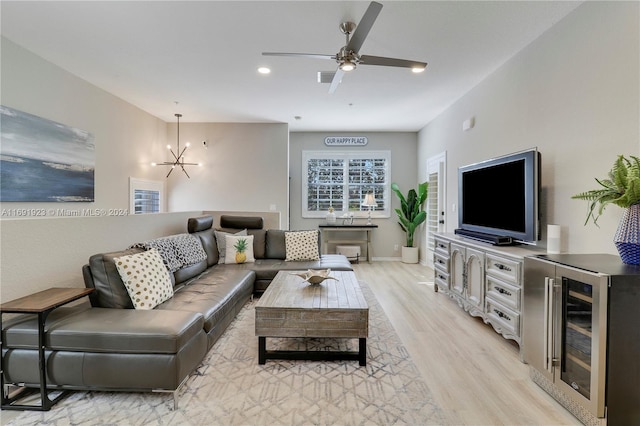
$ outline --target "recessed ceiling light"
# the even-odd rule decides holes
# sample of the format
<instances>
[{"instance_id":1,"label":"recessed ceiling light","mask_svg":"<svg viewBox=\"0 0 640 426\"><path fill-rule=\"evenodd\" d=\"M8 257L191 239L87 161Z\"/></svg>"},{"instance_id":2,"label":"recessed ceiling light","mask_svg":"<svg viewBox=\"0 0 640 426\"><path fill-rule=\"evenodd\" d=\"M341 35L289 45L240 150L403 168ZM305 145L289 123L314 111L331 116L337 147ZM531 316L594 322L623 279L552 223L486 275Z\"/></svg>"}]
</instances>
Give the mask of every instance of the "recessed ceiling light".
<instances>
[{"instance_id":1,"label":"recessed ceiling light","mask_svg":"<svg viewBox=\"0 0 640 426\"><path fill-rule=\"evenodd\" d=\"M413 73L421 73L425 71L426 67L414 67L411 69Z\"/></svg>"},{"instance_id":2,"label":"recessed ceiling light","mask_svg":"<svg viewBox=\"0 0 640 426\"><path fill-rule=\"evenodd\" d=\"M258 70L259 73L262 74L269 74L271 72L270 68L266 67L259 67Z\"/></svg>"}]
</instances>

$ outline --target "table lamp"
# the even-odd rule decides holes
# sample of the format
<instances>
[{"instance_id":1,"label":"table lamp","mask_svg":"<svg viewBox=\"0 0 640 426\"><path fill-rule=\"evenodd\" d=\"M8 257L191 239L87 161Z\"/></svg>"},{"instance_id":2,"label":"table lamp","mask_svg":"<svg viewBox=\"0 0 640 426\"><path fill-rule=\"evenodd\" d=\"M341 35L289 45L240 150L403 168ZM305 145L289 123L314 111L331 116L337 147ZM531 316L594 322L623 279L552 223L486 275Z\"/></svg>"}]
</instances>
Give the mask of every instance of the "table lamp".
<instances>
[{"instance_id":1,"label":"table lamp","mask_svg":"<svg viewBox=\"0 0 640 426\"><path fill-rule=\"evenodd\" d=\"M368 207L368 219L367 223L369 226L372 222L371 221L371 213L372 207L377 207L377 203L375 197L373 193L367 193L362 203L360 204L363 206Z\"/></svg>"}]
</instances>

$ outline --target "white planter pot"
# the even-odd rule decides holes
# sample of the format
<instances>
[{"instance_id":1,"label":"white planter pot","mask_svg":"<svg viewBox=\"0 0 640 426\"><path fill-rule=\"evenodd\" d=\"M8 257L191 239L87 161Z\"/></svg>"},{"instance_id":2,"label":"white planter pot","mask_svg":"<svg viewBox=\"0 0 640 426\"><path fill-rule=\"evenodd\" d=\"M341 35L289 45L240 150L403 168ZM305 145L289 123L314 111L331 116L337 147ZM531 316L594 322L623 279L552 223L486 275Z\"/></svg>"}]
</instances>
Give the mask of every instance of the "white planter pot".
<instances>
[{"instance_id":1,"label":"white planter pot","mask_svg":"<svg viewBox=\"0 0 640 426\"><path fill-rule=\"evenodd\" d=\"M403 246L402 249L401 255L401 259L403 263L418 263L419 259L419 256L418 247L409 247Z\"/></svg>"}]
</instances>

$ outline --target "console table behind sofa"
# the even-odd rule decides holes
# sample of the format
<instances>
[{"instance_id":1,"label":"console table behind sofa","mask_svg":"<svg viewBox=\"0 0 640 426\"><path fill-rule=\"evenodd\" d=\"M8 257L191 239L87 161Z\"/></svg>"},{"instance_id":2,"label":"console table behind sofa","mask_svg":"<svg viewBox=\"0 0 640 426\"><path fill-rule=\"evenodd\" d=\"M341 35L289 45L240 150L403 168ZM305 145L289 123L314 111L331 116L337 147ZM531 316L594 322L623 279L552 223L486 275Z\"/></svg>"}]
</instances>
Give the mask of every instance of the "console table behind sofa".
<instances>
[{"instance_id":1,"label":"console table behind sofa","mask_svg":"<svg viewBox=\"0 0 640 426\"><path fill-rule=\"evenodd\" d=\"M327 254L329 244L351 243L362 244L366 246L366 258L367 262L370 262L372 257L371 238L371 232L378 227L378 225L372 224L330 224L319 225L322 236L322 245L321 245L323 254ZM360 238L340 239L331 239L330 236L332 232L349 232L358 233L364 236Z\"/></svg>"}]
</instances>

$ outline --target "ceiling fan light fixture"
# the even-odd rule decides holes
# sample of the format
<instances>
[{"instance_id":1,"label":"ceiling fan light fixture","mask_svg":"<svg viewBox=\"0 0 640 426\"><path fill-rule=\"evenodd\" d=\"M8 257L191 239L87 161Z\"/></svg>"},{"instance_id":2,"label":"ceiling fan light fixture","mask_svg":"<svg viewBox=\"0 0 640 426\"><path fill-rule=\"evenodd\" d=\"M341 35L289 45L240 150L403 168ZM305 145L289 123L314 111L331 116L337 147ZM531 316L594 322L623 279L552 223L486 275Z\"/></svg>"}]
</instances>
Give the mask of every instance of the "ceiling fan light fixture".
<instances>
[{"instance_id":1,"label":"ceiling fan light fixture","mask_svg":"<svg viewBox=\"0 0 640 426\"><path fill-rule=\"evenodd\" d=\"M354 70L356 68L356 64L353 62L349 60L345 60L344 62L340 64L340 69L345 72L349 72Z\"/></svg>"},{"instance_id":2,"label":"ceiling fan light fixture","mask_svg":"<svg viewBox=\"0 0 640 426\"><path fill-rule=\"evenodd\" d=\"M337 72L318 72L318 83L330 83L329 94L333 94L341 82L344 75L355 70L359 64L379 66L409 68L415 73L423 73L428 63L396 58L366 55L361 55L360 50L383 6L378 1L371 1L364 14L358 24L350 21L342 22L339 26L340 31L345 35L345 45L334 55L312 53L266 52L261 53L266 56L304 57L311 58L333 60L337 63Z\"/></svg>"}]
</instances>

